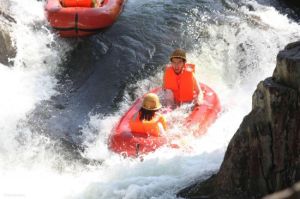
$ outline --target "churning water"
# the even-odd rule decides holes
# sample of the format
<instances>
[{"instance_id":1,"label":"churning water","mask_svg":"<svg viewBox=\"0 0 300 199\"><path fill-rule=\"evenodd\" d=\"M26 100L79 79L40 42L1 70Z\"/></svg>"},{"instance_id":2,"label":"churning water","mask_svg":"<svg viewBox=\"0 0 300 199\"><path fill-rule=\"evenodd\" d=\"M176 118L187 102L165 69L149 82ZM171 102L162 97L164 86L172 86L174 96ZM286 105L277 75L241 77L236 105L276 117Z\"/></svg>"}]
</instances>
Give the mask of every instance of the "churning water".
<instances>
[{"instance_id":1,"label":"churning water","mask_svg":"<svg viewBox=\"0 0 300 199\"><path fill-rule=\"evenodd\" d=\"M62 39L57 36L48 28L43 9L44 2L32 0L10 0L10 14L17 20L12 26L11 36L17 52L13 67L0 66L0 198L127 198L174 198L179 189L199 178L205 179L219 168L228 143L244 117L251 109L251 98L257 84L266 77L271 76L275 66L277 53L288 43L299 39L300 25L270 6L255 1L235 2L230 0L222 1L191 1L188 5L183 0L156 0L144 1L128 0L118 21L108 30L95 36L78 40ZM125 159L107 150L107 139L112 128L137 97L162 83L162 71L170 52L177 47L182 47L188 50L188 60L197 65L196 75L198 79L213 88L219 96L223 109L217 121L212 125L207 134L199 138L188 137L184 140L182 149L172 149L164 147L144 157L143 163L137 159ZM83 163L64 154L65 146L57 147L57 140L47 133L55 130L54 137L63 134L78 135L73 129L79 129L79 144L85 148L80 154L87 159L99 160L101 164ZM56 111L46 107L57 100L56 96L70 100L65 109ZM73 92L59 88L68 81L73 81ZM35 116L34 111L41 114L36 124L26 121ZM184 117L184 107L176 112L176 117ZM49 124L39 128L34 128L37 124ZM175 125L176 131L180 131L181 127ZM6 4L5 0L1 0L1 4ZM36 108L44 105L44 109Z\"/></svg>"}]
</instances>

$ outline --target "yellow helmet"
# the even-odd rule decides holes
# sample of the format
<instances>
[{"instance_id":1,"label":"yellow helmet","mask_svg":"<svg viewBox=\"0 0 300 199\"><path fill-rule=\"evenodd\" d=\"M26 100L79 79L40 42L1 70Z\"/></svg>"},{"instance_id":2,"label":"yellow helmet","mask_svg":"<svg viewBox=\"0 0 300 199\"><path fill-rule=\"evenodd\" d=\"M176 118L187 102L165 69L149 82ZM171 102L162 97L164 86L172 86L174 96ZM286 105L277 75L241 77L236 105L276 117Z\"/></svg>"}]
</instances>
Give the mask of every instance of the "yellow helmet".
<instances>
[{"instance_id":1,"label":"yellow helmet","mask_svg":"<svg viewBox=\"0 0 300 199\"><path fill-rule=\"evenodd\" d=\"M142 107L143 108L147 110L159 110L162 106L159 100L159 98L156 94L152 93L147 93L149 94L146 94L143 100Z\"/></svg>"},{"instance_id":2,"label":"yellow helmet","mask_svg":"<svg viewBox=\"0 0 300 199\"><path fill-rule=\"evenodd\" d=\"M174 51L173 52L171 55L170 60L171 62L173 58L180 58L184 60L185 62L186 60L186 52L184 50L180 49L177 49Z\"/></svg>"}]
</instances>

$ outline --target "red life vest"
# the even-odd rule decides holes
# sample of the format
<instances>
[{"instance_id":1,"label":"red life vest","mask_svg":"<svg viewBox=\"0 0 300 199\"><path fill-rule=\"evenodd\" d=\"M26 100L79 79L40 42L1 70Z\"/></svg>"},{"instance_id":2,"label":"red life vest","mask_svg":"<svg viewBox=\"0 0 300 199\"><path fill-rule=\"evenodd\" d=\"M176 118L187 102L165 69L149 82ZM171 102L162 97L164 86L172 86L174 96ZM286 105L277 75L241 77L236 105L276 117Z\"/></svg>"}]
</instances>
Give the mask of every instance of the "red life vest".
<instances>
[{"instance_id":1,"label":"red life vest","mask_svg":"<svg viewBox=\"0 0 300 199\"><path fill-rule=\"evenodd\" d=\"M181 73L177 75L174 71L172 65L167 65L166 68L164 78L164 83L163 88L172 90L174 97L175 101L179 103L188 102L194 101L193 100L196 95L196 87L197 82L195 78L194 77L195 65L191 64L185 64L185 65L182 72Z\"/></svg>"},{"instance_id":2,"label":"red life vest","mask_svg":"<svg viewBox=\"0 0 300 199\"><path fill-rule=\"evenodd\" d=\"M159 135L160 137L160 132L162 131L161 127L164 130L166 130L166 122L165 117L158 113L155 113L155 116L150 121L144 120L141 121L139 112L137 113L136 113L130 121L129 124L132 132L140 134L144 134L158 137Z\"/></svg>"}]
</instances>

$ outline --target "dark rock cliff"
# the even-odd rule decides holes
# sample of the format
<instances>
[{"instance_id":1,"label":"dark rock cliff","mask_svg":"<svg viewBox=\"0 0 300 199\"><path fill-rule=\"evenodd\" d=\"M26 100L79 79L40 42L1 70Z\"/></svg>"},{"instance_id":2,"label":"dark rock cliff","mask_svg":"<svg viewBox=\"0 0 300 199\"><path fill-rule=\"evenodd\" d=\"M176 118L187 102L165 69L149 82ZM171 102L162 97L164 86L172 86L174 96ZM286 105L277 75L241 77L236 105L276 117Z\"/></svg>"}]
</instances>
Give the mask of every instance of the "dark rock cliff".
<instances>
[{"instance_id":1,"label":"dark rock cliff","mask_svg":"<svg viewBox=\"0 0 300 199\"><path fill-rule=\"evenodd\" d=\"M297 183L290 188L284 190L279 192L274 193L264 197L263 199L299 199L300 197L300 184L299 182Z\"/></svg>"},{"instance_id":2,"label":"dark rock cliff","mask_svg":"<svg viewBox=\"0 0 300 199\"><path fill-rule=\"evenodd\" d=\"M291 186L296 182L300 180L300 41L288 45L285 49L280 52L277 57L277 64L273 76L259 83L253 97L252 110L244 119L242 123L230 142L228 147L222 164L218 173L205 181L197 183L180 191L177 196L189 198L259 198L263 196Z\"/></svg>"},{"instance_id":3,"label":"dark rock cliff","mask_svg":"<svg viewBox=\"0 0 300 199\"><path fill-rule=\"evenodd\" d=\"M11 65L12 63L9 58L11 58L15 57L16 53L16 51L12 44L12 40L10 36L11 29L11 25L17 22L9 15L3 11L1 9L5 9L2 7L0 8L0 63L1 63L5 65Z\"/></svg>"},{"instance_id":4,"label":"dark rock cliff","mask_svg":"<svg viewBox=\"0 0 300 199\"><path fill-rule=\"evenodd\" d=\"M287 3L292 7L300 8L300 1L298 0L281 0Z\"/></svg>"}]
</instances>

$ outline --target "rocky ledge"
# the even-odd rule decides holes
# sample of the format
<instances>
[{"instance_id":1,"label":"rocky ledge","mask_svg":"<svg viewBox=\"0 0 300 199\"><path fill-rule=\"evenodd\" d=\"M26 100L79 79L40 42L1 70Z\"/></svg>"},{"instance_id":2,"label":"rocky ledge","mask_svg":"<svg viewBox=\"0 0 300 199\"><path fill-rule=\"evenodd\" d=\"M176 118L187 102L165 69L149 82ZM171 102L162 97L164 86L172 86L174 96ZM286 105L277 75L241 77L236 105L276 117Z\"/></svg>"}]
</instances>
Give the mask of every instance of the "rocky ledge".
<instances>
[{"instance_id":1,"label":"rocky ledge","mask_svg":"<svg viewBox=\"0 0 300 199\"><path fill-rule=\"evenodd\" d=\"M220 198L224 199L228 198L232 199L237 198L260 198L264 196L291 186L295 183L300 180L300 41L288 45L277 55L277 64L273 76L259 83L252 99L252 110L244 119L242 123L230 142L228 147L222 164L218 173L203 182L196 183L180 191L177 195L186 198Z\"/></svg>"},{"instance_id":2,"label":"rocky ledge","mask_svg":"<svg viewBox=\"0 0 300 199\"><path fill-rule=\"evenodd\" d=\"M10 33L12 28L11 25L17 22L8 14L1 10L3 8L0 8L0 63L6 65L11 65L12 63L9 59L15 57L16 53L16 51L12 44L12 40L10 36Z\"/></svg>"}]
</instances>

